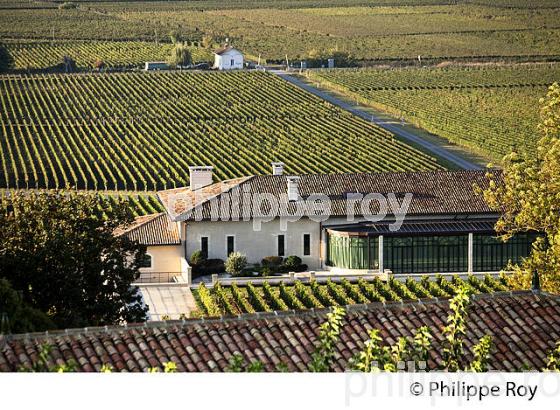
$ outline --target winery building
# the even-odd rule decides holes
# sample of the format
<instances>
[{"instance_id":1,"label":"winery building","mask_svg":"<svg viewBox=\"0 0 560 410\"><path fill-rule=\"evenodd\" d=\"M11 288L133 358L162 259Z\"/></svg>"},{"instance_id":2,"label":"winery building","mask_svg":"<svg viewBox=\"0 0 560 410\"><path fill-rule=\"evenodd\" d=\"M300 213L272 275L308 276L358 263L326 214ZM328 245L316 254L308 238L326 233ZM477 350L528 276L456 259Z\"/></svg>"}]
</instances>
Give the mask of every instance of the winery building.
<instances>
[{"instance_id":1,"label":"winery building","mask_svg":"<svg viewBox=\"0 0 560 410\"><path fill-rule=\"evenodd\" d=\"M191 167L190 187L160 191L157 195L167 212L146 220L129 231L145 233L139 241L148 245L148 253L154 258L145 272L172 267L184 273L189 269L187 262L194 251L201 251L205 257L225 260L231 252L237 251L246 255L249 263L257 263L267 256L298 255L310 270L336 273L381 272L388 270L395 274L498 272L511 262L517 263L528 255L536 235L532 233L518 234L505 243L497 238L493 227L500 215L489 208L482 197L475 193L474 186L486 187L489 183L484 171L445 171L401 173L285 175L283 163L274 163L272 175L249 176L213 183L212 167ZM362 203L355 201L356 197L372 195L376 198L392 197L396 205L383 207L382 201L369 201L366 213ZM318 217L314 199L318 194L329 203L328 215ZM500 172L496 171L496 180L500 182Z\"/></svg>"}]
</instances>

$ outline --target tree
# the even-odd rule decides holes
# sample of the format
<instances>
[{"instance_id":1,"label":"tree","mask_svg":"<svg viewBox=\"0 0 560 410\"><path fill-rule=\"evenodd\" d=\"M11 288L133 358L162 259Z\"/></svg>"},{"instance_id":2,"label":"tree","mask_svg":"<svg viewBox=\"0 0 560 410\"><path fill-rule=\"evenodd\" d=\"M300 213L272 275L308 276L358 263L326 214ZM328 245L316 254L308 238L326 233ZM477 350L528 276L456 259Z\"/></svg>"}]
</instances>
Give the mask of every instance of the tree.
<instances>
[{"instance_id":1,"label":"tree","mask_svg":"<svg viewBox=\"0 0 560 410\"><path fill-rule=\"evenodd\" d=\"M225 268L226 272L234 276L239 275L243 269L247 266L247 260L246 256L238 252L232 252L228 257L225 263Z\"/></svg>"},{"instance_id":2,"label":"tree","mask_svg":"<svg viewBox=\"0 0 560 410\"><path fill-rule=\"evenodd\" d=\"M180 66L186 66L192 64L192 58L191 53L188 47L184 44L177 43L172 50L168 62L170 65L175 67Z\"/></svg>"},{"instance_id":3,"label":"tree","mask_svg":"<svg viewBox=\"0 0 560 410\"><path fill-rule=\"evenodd\" d=\"M71 57L67 56L63 56L62 63L61 63L63 71L67 73L71 73L77 71L77 65L75 61Z\"/></svg>"},{"instance_id":4,"label":"tree","mask_svg":"<svg viewBox=\"0 0 560 410\"><path fill-rule=\"evenodd\" d=\"M541 122L538 129L542 136L535 151L521 153L513 152L503 158L503 184L497 181L497 176L490 172L488 176L490 180L489 187L483 194L489 206L500 212L502 216L496 225L496 229L505 241L518 232L537 232L543 234L534 244L530 257L524 260L519 266L513 267L514 273L510 279L513 286L526 289L530 286L532 273L536 271L540 274L543 289L554 292L560 292L560 86L555 82L549 89L546 97L541 99Z\"/></svg>"},{"instance_id":5,"label":"tree","mask_svg":"<svg viewBox=\"0 0 560 410\"><path fill-rule=\"evenodd\" d=\"M13 59L6 46L2 44L0 44L0 73L2 72L6 72L8 71L13 67L14 63Z\"/></svg>"},{"instance_id":6,"label":"tree","mask_svg":"<svg viewBox=\"0 0 560 410\"><path fill-rule=\"evenodd\" d=\"M114 236L115 230L131 223L134 219L127 202L122 201L108 208L107 201L101 196L94 194L54 191L32 192L26 191L12 194L9 198L2 199L0 210L0 277L6 278L14 289L20 292L25 303L47 314L58 327L72 327L116 324L125 321L144 321L146 308L141 306L141 296L137 288L130 285L139 277L139 269L145 254L145 248L123 236Z\"/></svg>"},{"instance_id":7,"label":"tree","mask_svg":"<svg viewBox=\"0 0 560 410\"><path fill-rule=\"evenodd\" d=\"M0 334L33 332L46 330L55 328L55 325L45 313L33 308L24 302L18 292L14 290L6 279L0 278Z\"/></svg>"},{"instance_id":8,"label":"tree","mask_svg":"<svg viewBox=\"0 0 560 410\"><path fill-rule=\"evenodd\" d=\"M311 372L326 372L331 371L331 367L335 356L335 348L339 338L345 314L345 310L340 307L333 307L333 310L327 314L327 320L320 326L319 343L312 355L312 360L308 367Z\"/></svg>"},{"instance_id":9,"label":"tree","mask_svg":"<svg viewBox=\"0 0 560 410\"><path fill-rule=\"evenodd\" d=\"M405 365L409 363L414 363L416 369L426 369L433 338L429 329L424 326L418 328L412 340L402 337L398 339L396 344L389 346L381 346L382 339L379 331L374 329L369 332L370 339L366 341L364 349L355 356L351 363L352 370L370 372L406 370ZM466 327L467 309L470 302L469 288L464 286L459 288L457 294L450 301L451 314L448 316L447 323L443 330L443 365L438 369L452 372L463 371L483 372L487 371L488 362L492 345L490 336L486 335L481 338L478 344L473 347L474 359L469 363L464 353L464 337L466 333Z\"/></svg>"},{"instance_id":10,"label":"tree","mask_svg":"<svg viewBox=\"0 0 560 410\"><path fill-rule=\"evenodd\" d=\"M175 45L181 42L181 34L177 31L171 31L170 34L169 33L171 43Z\"/></svg>"},{"instance_id":11,"label":"tree","mask_svg":"<svg viewBox=\"0 0 560 410\"><path fill-rule=\"evenodd\" d=\"M335 48L336 49L331 49L329 52L329 58L334 58L336 67L344 67L353 66L355 63L354 59L351 54L346 51Z\"/></svg>"},{"instance_id":12,"label":"tree","mask_svg":"<svg viewBox=\"0 0 560 410\"><path fill-rule=\"evenodd\" d=\"M212 48L216 41L214 37L215 36L209 35L211 34L207 34L202 37L202 47L207 48Z\"/></svg>"}]
</instances>

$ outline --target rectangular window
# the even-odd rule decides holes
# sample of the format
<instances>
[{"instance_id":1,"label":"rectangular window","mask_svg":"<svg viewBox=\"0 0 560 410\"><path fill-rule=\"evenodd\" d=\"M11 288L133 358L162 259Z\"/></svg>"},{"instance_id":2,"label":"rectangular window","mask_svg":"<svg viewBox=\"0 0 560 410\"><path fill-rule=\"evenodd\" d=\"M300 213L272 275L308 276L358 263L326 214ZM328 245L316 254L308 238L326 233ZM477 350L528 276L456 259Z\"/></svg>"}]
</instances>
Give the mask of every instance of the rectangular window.
<instances>
[{"instance_id":1,"label":"rectangular window","mask_svg":"<svg viewBox=\"0 0 560 410\"><path fill-rule=\"evenodd\" d=\"M201 237L201 250L202 256L204 259L208 259L208 237Z\"/></svg>"},{"instance_id":2,"label":"rectangular window","mask_svg":"<svg viewBox=\"0 0 560 410\"><path fill-rule=\"evenodd\" d=\"M283 235L278 235L278 256L285 256L285 236Z\"/></svg>"},{"instance_id":3,"label":"rectangular window","mask_svg":"<svg viewBox=\"0 0 560 410\"><path fill-rule=\"evenodd\" d=\"M227 236L227 255L228 257L231 253L235 252L235 246L234 241L235 243L235 237L233 236Z\"/></svg>"},{"instance_id":4,"label":"rectangular window","mask_svg":"<svg viewBox=\"0 0 560 410\"><path fill-rule=\"evenodd\" d=\"M152 268L152 256L148 254L145 254L140 264L140 267L143 268Z\"/></svg>"},{"instance_id":5,"label":"rectangular window","mask_svg":"<svg viewBox=\"0 0 560 410\"><path fill-rule=\"evenodd\" d=\"M235 65L235 61L236 60L232 59L230 61L230 66L234 67L233 66Z\"/></svg>"},{"instance_id":6,"label":"rectangular window","mask_svg":"<svg viewBox=\"0 0 560 410\"><path fill-rule=\"evenodd\" d=\"M304 234L303 237L303 255L305 256L309 256L310 254L310 234Z\"/></svg>"}]
</instances>

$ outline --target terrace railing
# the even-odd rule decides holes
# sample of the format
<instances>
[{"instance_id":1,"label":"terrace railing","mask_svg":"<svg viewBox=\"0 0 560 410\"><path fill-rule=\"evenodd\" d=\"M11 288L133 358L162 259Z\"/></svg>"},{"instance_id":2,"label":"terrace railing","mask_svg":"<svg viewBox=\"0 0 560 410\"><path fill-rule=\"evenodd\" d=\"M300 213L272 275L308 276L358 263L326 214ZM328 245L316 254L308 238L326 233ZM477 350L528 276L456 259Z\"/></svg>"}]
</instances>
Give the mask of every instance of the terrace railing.
<instances>
[{"instance_id":1,"label":"terrace railing","mask_svg":"<svg viewBox=\"0 0 560 410\"><path fill-rule=\"evenodd\" d=\"M180 272L141 272L140 276L135 282L135 284L160 283L178 283L184 281L183 274Z\"/></svg>"}]
</instances>

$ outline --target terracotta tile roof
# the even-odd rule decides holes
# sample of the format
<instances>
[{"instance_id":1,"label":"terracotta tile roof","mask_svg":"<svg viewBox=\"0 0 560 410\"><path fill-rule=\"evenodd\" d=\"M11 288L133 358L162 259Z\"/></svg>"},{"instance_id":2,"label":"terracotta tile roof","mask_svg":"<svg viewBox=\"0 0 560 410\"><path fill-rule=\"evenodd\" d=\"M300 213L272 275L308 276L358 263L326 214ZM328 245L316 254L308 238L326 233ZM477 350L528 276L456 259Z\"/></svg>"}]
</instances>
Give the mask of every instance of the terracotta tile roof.
<instances>
[{"instance_id":1,"label":"terracotta tile roof","mask_svg":"<svg viewBox=\"0 0 560 410\"><path fill-rule=\"evenodd\" d=\"M238 50L231 46L224 46L214 51L215 54L220 55L224 54L229 51L236 50L234 51L238 51Z\"/></svg>"},{"instance_id":2,"label":"terracotta tile roof","mask_svg":"<svg viewBox=\"0 0 560 410\"><path fill-rule=\"evenodd\" d=\"M482 197L475 194L473 187L475 183L484 188L488 186L486 171L431 171L433 172L337 174L300 175L299 192L302 198L307 198L311 195L320 193L328 196L331 201L331 216L344 216L347 212L347 203L346 194L353 193L378 193L382 194L395 193L400 203L405 193L413 193L413 199L406 215L428 215L494 213L487 205ZM203 219L226 219L240 218L242 210L249 209L250 217L261 216L267 212L267 201L261 209L254 209L253 204L247 206L243 202L244 195L227 197L221 195L219 191L226 192L217 183L203 189L212 191L215 195L199 195L200 214ZM270 194L280 199L279 216L295 215L296 211L296 204L287 201L287 175L262 175L237 180L236 188L244 192ZM195 213L184 213L179 206L174 209L177 220L193 220ZM169 197L168 193L179 192L187 192L182 188L178 190L164 191L164 195L158 194L165 207ZM220 201L222 197L230 204L230 214L224 215ZM312 215L314 210L311 206L303 209L304 215ZM378 201L371 201L371 212L377 212ZM210 197L216 198L218 206L211 207ZM355 216L361 215L360 208L357 205ZM499 177L499 172L495 171Z\"/></svg>"},{"instance_id":3,"label":"terracotta tile roof","mask_svg":"<svg viewBox=\"0 0 560 410\"><path fill-rule=\"evenodd\" d=\"M193 191L188 187L172 189L158 192L157 195L160 201L166 209L168 214L174 219L174 217L187 214L199 206L220 195L227 192L254 177L250 176L221 181Z\"/></svg>"},{"instance_id":4,"label":"terracotta tile roof","mask_svg":"<svg viewBox=\"0 0 560 410\"><path fill-rule=\"evenodd\" d=\"M248 362L258 359L262 361L266 370L272 371L278 363L285 363L291 371L305 371L317 340L319 325L324 322L327 309L313 311L264 313L225 318L160 322L150 322L143 325L124 327L78 329L37 334L0 336L0 371L13 371L34 361L40 345L46 343L51 345L51 363L63 364L73 359L82 371L96 371L104 364L111 364L115 370L144 371L152 366L159 366L168 361L175 362L179 370L192 372L225 370L233 354L240 352ZM472 347L483 334L492 335L494 346L489 366L494 370L515 371L526 365L539 370L545 365L547 353L560 338L560 297L543 293L521 292L507 292L476 296L469 309L466 343L468 355L472 355ZM447 300L430 299L419 302L358 305L348 307L336 355L334 370L343 371L351 357L362 348L369 329L379 329L384 340L392 344L399 336L410 336L418 326L427 325L434 336L429 367L441 362L442 329L449 313Z\"/></svg>"},{"instance_id":5,"label":"terracotta tile roof","mask_svg":"<svg viewBox=\"0 0 560 410\"><path fill-rule=\"evenodd\" d=\"M160 213L137 217L132 225L123 230L119 230L114 233L118 236L124 235L137 242L146 246L153 245L180 245L181 243L177 224L172 222L166 213Z\"/></svg>"}]
</instances>

